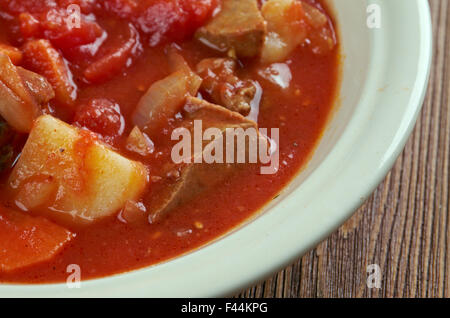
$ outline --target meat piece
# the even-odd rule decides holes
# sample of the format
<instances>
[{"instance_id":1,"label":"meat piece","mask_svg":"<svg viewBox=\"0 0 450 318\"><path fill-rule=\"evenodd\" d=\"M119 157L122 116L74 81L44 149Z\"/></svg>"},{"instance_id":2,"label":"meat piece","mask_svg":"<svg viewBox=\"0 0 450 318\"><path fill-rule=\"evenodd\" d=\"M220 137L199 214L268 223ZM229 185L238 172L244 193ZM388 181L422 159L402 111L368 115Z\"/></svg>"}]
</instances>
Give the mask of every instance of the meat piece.
<instances>
[{"instance_id":1,"label":"meat piece","mask_svg":"<svg viewBox=\"0 0 450 318\"><path fill-rule=\"evenodd\" d=\"M65 245L76 236L64 228L57 225L41 217L35 217L0 207L0 272L10 272L28 266L40 263L51 259L63 249Z\"/></svg>"},{"instance_id":2,"label":"meat piece","mask_svg":"<svg viewBox=\"0 0 450 318\"><path fill-rule=\"evenodd\" d=\"M187 96L183 109L183 113L185 120L189 123L195 121L193 120L201 119L203 128L206 129L211 127L223 130L229 127L247 126L257 128L257 124L253 121L244 117L237 112L233 112L221 106L213 104L195 97Z\"/></svg>"},{"instance_id":3,"label":"meat piece","mask_svg":"<svg viewBox=\"0 0 450 318\"><path fill-rule=\"evenodd\" d=\"M209 141L203 141L203 149L199 152L194 152L188 163L172 164L167 167L166 182L161 182L162 186L152 193L149 205L150 221L156 222L165 214L180 205L187 202L208 189L213 189L237 172L242 167L237 159L232 162L227 161L228 151L223 151L223 162L208 162L208 157L215 145L222 146L226 149L228 142L226 130L230 128L242 128L244 132L249 131L249 138L244 149L240 149L235 143L234 153L238 159L241 154L250 158L250 145L254 142L267 142L267 139L258 133L258 128L256 123L224 108L193 97L188 96L184 109L184 115L185 119L182 127L190 129L192 134L194 120L201 120L204 131L210 128L217 128L220 132L220 138ZM196 160L203 158L202 163ZM195 149L194 144L191 149Z\"/></svg>"},{"instance_id":4,"label":"meat piece","mask_svg":"<svg viewBox=\"0 0 450 318\"><path fill-rule=\"evenodd\" d=\"M222 9L208 24L201 28L196 33L196 38L205 44L221 51L225 51L234 50L238 57L252 57L257 55L261 52L266 32L266 27L265 22L259 10L257 0L224 0L222 3Z\"/></svg>"},{"instance_id":5,"label":"meat piece","mask_svg":"<svg viewBox=\"0 0 450 318\"><path fill-rule=\"evenodd\" d=\"M197 66L197 72L203 79L201 90L208 95L214 103L218 104L227 108L232 111L238 112L245 116L249 114L251 109L251 103L255 97L257 89L253 82L248 80L242 81L235 75L236 67L236 63L234 60L227 58L211 58L201 61Z\"/></svg>"},{"instance_id":6,"label":"meat piece","mask_svg":"<svg viewBox=\"0 0 450 318\"><path fill-rule=\"evenodd\" d=\"M8 56L0 54L0 114L16 131L25 133L29 132L34 121L41 113L40 105L49 101L54 95L53 90L45 79L40 75L25 70L19 67L14 66Z\"/></svg>"}]
</instances>

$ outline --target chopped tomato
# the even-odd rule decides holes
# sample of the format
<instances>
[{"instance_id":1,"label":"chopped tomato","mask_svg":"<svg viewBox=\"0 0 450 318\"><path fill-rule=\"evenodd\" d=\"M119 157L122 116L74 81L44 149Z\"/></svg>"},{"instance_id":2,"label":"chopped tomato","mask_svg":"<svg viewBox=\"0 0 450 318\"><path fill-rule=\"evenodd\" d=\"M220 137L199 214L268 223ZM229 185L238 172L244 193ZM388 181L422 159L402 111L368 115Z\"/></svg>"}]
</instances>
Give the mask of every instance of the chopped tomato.
<instances>
[{"instance_id":1,"label":"chopped tomato","mask_svg":"<svg viewBox=\"0 0 450 318\"><path fill-rule=\"evenodd\" d=\"M149 36L149 43L151 47L170 40L181 40L193 34L197 28L205 23L209 19L217 5L217 0L149 0L145 1L123 0L105 0L104 5L105 9L116 14L120 17L129 19L145 34Z\"/></svg>"},{"instance_id":2,"label":"chopped tomato","mask_svg":"<svg viewBox=\"0 0 450 318\"><path fill-rule=\"evenodd\" d=\"M24 213L16 212L0 206L0 271L9 272L28 266L49 260L62 250L63 248L74 236L71 232L41 217L33 217Z\"/></svg>"},{"instance_id":3,"label":"chopped tomato","mask_svg":"<svg viewBox=\"0 0 450 318\"><path fill-rule=\"evenodd\" d=\"M79 108L75 115L74 124L82 128L86 128L103 136L105 141L109 143L114 142L114 139L122 135L125 127L125 121L123 115L122 117L120 106L107 99L92 99L86 104L80 107Z\"/></svg>"},{"instance_id":4,"label":"chopped tomato","mask_svg":"<svg viewBox=\"0 0 450 318\"><path fill-rule=\"evenodd\" d=\"M34 14L38 13L42 13L59 6L61 8L66 8L72 4L78 5L81 9L81 13L87 14L91 13L95 7L96 4L96 0L0 0L0 8L4 11L8 12L13 15L21 13L26 12Z\"/></svg>"},{"instance_id":5,"label":"chopped tomato","mask_svg":"<svg viewBox=\"0 0 450 318\"><path fill-rule=\"evenodd\" d=\"M134 0L107 0L103 1L103 7L104 7L106 11L113 13L119 17L121 18L128 19L135 13L138 7L138 1Z\"/></svg>"},{"instance_id":6,"label":"chopped tomato","mask_svg":"<svg viewBox=\"0 0 450 318\"><path fill-rule=\"evenodd\" d=\"M137 16L136 22L139 29L150 36L149 42L150 46L155 46L164 41L164 38L170 36L171 32L174 36L176 32L181 38L181 34L188 31L183 28L174 26L181 25L185 18L182 8L174 1L157 1L144 9L142 13Z\"/></svg>"},{"instance_id":7,"label":"chopped tomato","mask_svg":"<svg viewBox=\"0 0 450 318\"><path fill-rule=\"evenodd\" d=\"M129 23L129 38L123 45L98 60L89 66L84 72L84 76L89 82L94 83L104 82L112 77L131 64L132 58L137 56L141 49L139 34L133 25Z\"/></svg>"},{"instance_id":8,"label":"chopped tomato","mask_svg":"<svg viewBox=\"0 0 450 318\"><path fill-rule=\"evenodd\" d=\"M37 13L41 13L46 11L57 6L56 0L3 0L0 3L0 8L5 11L13 15L23 13L21 12Z\"/></svg>"},{"instance_id":9,"label":"chopped tomato","mask_svg":"<svg viewBox=\"0 0 450 318\"><path fill-rule=\"evenodd\" d=\"M218 0L197 0L195 1L182 1L182 5L184 10L190 17L191 27L195 30L204 24L211 16L214 11L218 5Z\"/></svg>"},{"instance_id":10,"label":"chopped tomato","mask_svg":"<svg viewBox=\"0 0 450 318\"><path fill-rule=\"evenodd\" d=\"M65 9L52 9L36 16L29 13L21 13L19 16L19 23L22 36L27 39L32 38L44 38L50 40L55 47L63 50L91 43L101 36L103 32L102 28L94 21L88 21L85 16L76 12L63 8Z\"/></svg>"},{"instance_id":11,"label":"chopped tomato","mask_svg":"<svg viewBox=\"0 0 450 318\"><path fill-rule=\"evenodd\" d=\"M68 106L72 106L77 96L77 88L72 79L72 74L63 58L60 54L51 44L48 40L34 40L26 43L23 48L24 56L24 61L27 68L38 73L46 78L55 90L56 100L62 104Z\"/></svg>"},{"instance_id":12,"label":"chopped tomato","mask_svg":"<svg viewBox=\"0 0 450 318\"><path fill-rule=\"evenodd\" d=\"M76 17L76 12L69 11L66 9L53 9L42 15L41 20L41 27L43 31L44 38L48 39L58 48L65 49L94 42L97 38L101 36L103 32L102 28L95 22L86 20L83 16Z\"/></svg>"},{"instance_id":13,"label":"chopped tomato","mask_svg":"<svg viewBox=\"0 0 450 318\"><path fill-rule=\"evenodd\" d=\"M41 32L41 28L39 20L37 20L34 16L29 13L24 12L19 15L19 22L21 34L26 38L31 38L39 36Z\"/></svg>"}]
</instances>

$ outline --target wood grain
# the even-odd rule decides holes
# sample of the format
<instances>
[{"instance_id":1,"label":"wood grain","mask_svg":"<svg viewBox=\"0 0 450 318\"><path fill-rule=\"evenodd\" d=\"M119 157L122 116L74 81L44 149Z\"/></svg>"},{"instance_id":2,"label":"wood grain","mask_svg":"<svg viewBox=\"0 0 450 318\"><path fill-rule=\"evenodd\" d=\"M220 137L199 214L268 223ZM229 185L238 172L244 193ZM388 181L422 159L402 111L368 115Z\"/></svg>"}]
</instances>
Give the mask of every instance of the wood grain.
<instances>
[{"instance_id":1,"label":"wood grain","mask_svg":"<svg viewBox=\"0 0 450 318\"><path fill-rule=\"evenodd\" d=\"M243 292L236 296L249 298L270 297L450 297L450 217L449 213L450 105L450 0L430 0L434 30L434 59L428 92L422 113L404 151L389 174L371 197L348 222L329 238L293 264L267 280ZM368 274L366 270L369 264L378 264L381 270L382 283L380 289L367 287Z\"/></svg>"}]
</instances>

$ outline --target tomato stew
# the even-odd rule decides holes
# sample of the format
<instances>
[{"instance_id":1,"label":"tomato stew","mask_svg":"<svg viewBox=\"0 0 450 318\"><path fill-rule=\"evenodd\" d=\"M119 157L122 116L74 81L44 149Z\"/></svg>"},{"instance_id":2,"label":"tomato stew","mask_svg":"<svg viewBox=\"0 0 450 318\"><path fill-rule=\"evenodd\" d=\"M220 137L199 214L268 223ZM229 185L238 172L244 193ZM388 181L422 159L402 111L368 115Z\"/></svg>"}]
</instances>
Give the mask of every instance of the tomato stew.
<instances>
[{"instance_id":1,"label":"tomato stew","mask_svg":"<svg viewBox=\"0 0 450 318\"><path fill-rule=\"evenodd\" d=\"M335 22L327 5L320 0L0 0L0 282L42 283L66 281L68 264L80 265L83 280L97 278L141 268L176 257L200 247L223 235L252 217L293 179L310 157L322 134L335 102L339 80L339 40L335 31ZM173 146L177 143L171 136L175 128L191 126L198 118L211 127L254 127L279 129L279 168L275 174L261 174L262 163L229 164L227 169L208 169L205 164L174 164L171 159Z\"/></svg>"}]
</instances>

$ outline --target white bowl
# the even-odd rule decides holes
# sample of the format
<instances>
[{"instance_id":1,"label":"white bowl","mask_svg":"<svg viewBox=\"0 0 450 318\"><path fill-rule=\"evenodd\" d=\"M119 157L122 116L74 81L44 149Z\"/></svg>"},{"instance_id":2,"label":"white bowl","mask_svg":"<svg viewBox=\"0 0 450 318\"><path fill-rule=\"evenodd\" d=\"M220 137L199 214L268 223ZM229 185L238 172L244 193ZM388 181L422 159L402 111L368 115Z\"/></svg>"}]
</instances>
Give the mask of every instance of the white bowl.
<instances>
[{"instance_id":1,"label":"white bowl","mask_svg":"<svg viewBox=\"0 0 450 318\"><path fill-rule=\"evenodd\" d=\"M432 54L432 37L430 13L427 0L333 0L332 5L335 9L340 30L343 49L345 55L340 105L333 117L322 140L310 162L305 169L276 200L270 203L259 217L212 244L174 260L130 273L84 282L79 289L70 289L64 284L29 286L23 285L0 285L0 297L11 297L94 296L175 297L188 296L193 297L229 295L261 279L285 266L317 244L344 222L367 198L387 173L403 148L414 125L422 104L427 84ZM377 4L381 10L381 29L368 29L366 22L368 16L367 9L369 4Z\"/></svg>"}]
</instances>

